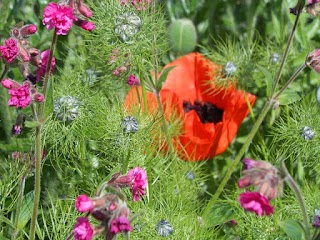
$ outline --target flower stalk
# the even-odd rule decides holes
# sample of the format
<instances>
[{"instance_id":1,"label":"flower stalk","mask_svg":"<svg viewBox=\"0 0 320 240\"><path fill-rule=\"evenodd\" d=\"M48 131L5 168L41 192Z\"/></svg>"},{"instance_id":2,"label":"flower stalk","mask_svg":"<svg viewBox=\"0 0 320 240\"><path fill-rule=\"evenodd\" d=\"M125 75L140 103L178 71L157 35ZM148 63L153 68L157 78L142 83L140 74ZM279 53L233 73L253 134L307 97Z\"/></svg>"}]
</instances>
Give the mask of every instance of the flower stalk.
<instances>
[{"instance_id":1,"label":"flower stalk","mask_svg":"<svg viewBox=\"0 0 320 240\"><path fill-rule=\"evenodd\" d=\"M39 119L40 123L36 128L35 151L35 190L33 210L32 215L29 236L29 240L34 240L35 236L35 230L37 219L37 212L39 204L40 199L41 185L41 171L42 149L42 134L41 136L42 129L42 125L45 121L44 116L45 101L41 103L41 104L38 112L32 110L34 119ZM56 31L53 35L52 44L51 42L50 52L46 68L44 81L43 88L42 92L45 100L47 92L49 82L51 67L51 63L55 46L57 40L57 36Z\"/></svg>"},{"instance_id":2,"label":"flower stalk","mask_svg":"<svg viewBox=\"0 0 320 240\"><path fill-rule=\"evenodd\" d=\"M284 175L284 179L287 183L291 189L294 193L298 202L302 213L304 226L305 234L306 239L310 239L310 231L308 218L306 205L304 200L303 196L299 187L292 177L289 173L285 165L284 160L285 159L281 159L280 163L281 165L281 170L282 170Z\"/></svg>"}]
</instances>

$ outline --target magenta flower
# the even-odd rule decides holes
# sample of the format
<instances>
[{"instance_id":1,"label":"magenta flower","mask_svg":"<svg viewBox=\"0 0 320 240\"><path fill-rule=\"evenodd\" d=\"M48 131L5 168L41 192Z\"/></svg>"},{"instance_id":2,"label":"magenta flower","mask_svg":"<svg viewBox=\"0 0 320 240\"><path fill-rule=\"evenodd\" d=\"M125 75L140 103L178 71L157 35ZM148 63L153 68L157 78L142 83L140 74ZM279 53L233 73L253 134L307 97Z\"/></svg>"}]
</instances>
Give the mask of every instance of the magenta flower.
<instances>
[{"instance_id":1,"label":"magenta flower","mask_svg":"<svg viewBox=\"0 0 320 240\"><path fill-rule=\"evenodd\" d=\"M46 6L44 10L42 23L50 30L54 28L56 28L56 34L59 35L67 35L69 30L72 26L74 20L77 20L73 13L73 9L67 6L68 5L59 4L52 2Z\"/></svg>"},{"instance_id":2,"label":"magenta flower","mask_svg":"<svg viewBox=\"0 0 320 240\"><path fill-rule=\"evenodd\" d=\"M10 106L14 106L18 108L24 108L28 106L31 102L32 98L30 94L30 83L25 81L22 85L10 79L3 79L1 83L5 88L9 89L8 93L10 94L10 98L8 101L8 105Z\"/></svg>"},{"instance_id":3,"label":"magenta flower","mask_svg":"<svg viewBox=\"0 0 320 240\"><path fill-rule=\"evenodd\" d=\"M133 201L139 201L141 196L145 194L145 190L147 186L147 175L145 170L138 167L135 168L130 170L129 171L127 175L128 176L132 178L133 184L132 188L131 188L133 196Z\"/></svg>"},{"instance_id":4,"label":"magenta flower","mask_svg":"<svg viewBox=\"0 0 320 240\"><path fill-rule=\"evenodd\" d=\"M79 217L78 219L77 217L77 222L75 226L74 227L73 234L74 232L74 239L77 240L90 240L93 238L94 232L94 231L90 223L86 217Z\"/></svg>"},{"instance_id":5,"label":"magenta flower","mask_svg":"<svg viewBox=\"0 0 320 240\"><path fill-rule=\"evenodd\" d=\"M40 78L45 75L46 68L48 61L50 52L49 48L41 53L41 67L38 67L36 71L37 82L38 82L42 79ZM53 70L54 72L55 62L56 64L55 59L56 58L52 57L51 64L51 69L50 73L52 74Z\"/></svg>"},{"instance_id":6,"label":"magenta flower","mask_svg":"<svg viewBox=\"0 0 320 240\"><path fill-rule=\"evenodd\" d=\"M261 195L257 192L246 192L241 194L240 193L239 201L241 205L245 210L249 211L254 212L259 216L265 215L269 215L274 213L274 209L270 204L268 200L268 199Z\"/></svg>"},{"instance_id":7,"label":"magenta flower","mask_svg":"<svg viewBox=\"0 0 320 240\"><path fill-rule=\"evenodd\" d=\"M82 20L80 19L74 23L83 29L87 31L91 31L95 29L95 27L94 23L86 20Z\"/></svg>"},{"instance_id":8,"label":"magenta flower","mask_svg":"<svg viewBox=\"0 0 320 240\"><path fill-rule=\"evenodd\" d=\"M18 55L19 52L17 43L15 39L11 38L7 39L9 40L5 40L5 44L4 46L0 46L0 51L1 57L3 57L6 62L11 63L13 62Z\"/></svg>"},{"instance_id":9,"label":"magenta flower","mask_svg":"<svg viewBox=\"0 0 320 240\"><path fill-rule=\"evenodd\" d=\"M140 84L140 80L134 75L130 75L127 80L128 85L131 86L139 86Z\"/></svg>"},{"instance_id":10,"label":"magenta flower","mask_svg":"<svg viewBox=\"0 0 320 240\"><path fill-rule=\"evenodd\" d=\"M84 194L83 194L79 196L78 196L76 200L75 206L78 211L80 212L84 212L91 211L94 207L94 202L88 197Z\"/></svg>"},{"instance_id":11,"label":"magenta flower","mask_svg":"<svg viewBox=\"0 0 320 240\"><path fill-rule=\"evenodd\" d=\"M130 224L129 220L124 216L120 216L119 218L115 219L112 220L110 224L110 232L115 235L116 234L120 232L126 232L134 230Z\"/></svg>"}]
</instances>

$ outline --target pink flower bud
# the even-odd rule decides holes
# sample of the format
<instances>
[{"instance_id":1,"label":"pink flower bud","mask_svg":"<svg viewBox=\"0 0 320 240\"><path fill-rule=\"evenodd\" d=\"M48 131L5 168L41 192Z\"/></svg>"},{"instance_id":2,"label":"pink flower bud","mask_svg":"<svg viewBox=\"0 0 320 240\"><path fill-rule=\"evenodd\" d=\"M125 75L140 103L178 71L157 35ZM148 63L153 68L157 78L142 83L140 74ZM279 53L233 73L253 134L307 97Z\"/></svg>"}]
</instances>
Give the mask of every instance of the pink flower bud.
<instances>
[{"instance_id":1,"label":"pink flower bud","mask_svg":"<svg viewBox=\"0 0 320 240\"><path fill-rule=\"evenodd\" d=\"M308 54L308 56L307 56L305 64L309 67L314 70L318 73L320 73L320 49L316 49L316 50Z\"/></svg>"},{"instance_id":2,"label":"pink flower bud","mask_svg":"<svg viewBox=\"0 0 320 240\"><path fill-rule=\"evenodd\" d=\"M18 83L8 78L7 79L3 79L1 82L4 87L8 89L18 89L21 85Z\"/></svg>"},{"instance_id":3,"label":"pink flower bud","mask_svg":"<svg viewBox=\"0 0 320 240\"><path fill-rule=\"evenodd\" d=\"M88 18L92 17L92 12L88 6L81 1L79 4L78 9L80 13L84 16Z\"/></svg>"},{"instance_id":4,"label":"pink flower bud","mask_svg":"<svg viewBox=\"0 0 320 240\"><path fill-rule=\"evenodd\" d=\"M120 72L125 72L127 69L127 67L125 66L121 66L116 69Z\"/></svg>"},{"instance_id":5,"label":"pink flower bud","mask_svg":"<svg viewBox=\"0 0 320 240\"><path fill-rule=\"evenodd\" d=\"M134 75L130 75L127 80L128 85L131 86L138 86L140 85L140 81L139 78L138 78Z\"/></svg>"},{"instance_id":6,"label":"pink flower bud","mask_svg":"<svg viewBox=\"0 0 320 240\"><path fill-rule=\"evenodd\" d=\"M24 26L20 29L20 32L21 36L26 37L27 37L33 34L37 31L37 27L33 24L29 24Z\"/></svg>"},{"instance_id":7,"label":"pink flower bud","mask_svg":"<svg viewBox=\"0 0 320 240\"><path fill-rule=\"evenodd\" d=\"M246 177L241 178L238 182L238 187L240 188L244 188L250 185L250 178L245 176Z\"/></svg>"},{"instance_id":8,"label":"pink flower bud","mask_svg":"<svg viewBox=\"0 0 320 240\"><path fill-rule=\"evenodd\" d=\"M21 46L19 46L19 55L23 61L24 62L29 62L30 60L30 55L28 51L23 47Z\"/></svg>"},{"instance_id":9,"label":"pink flower bud","mask_svg":"<svg viewBox=\"0 0 320 240\"><path fill-rule=\"evenodd\" d=\"M75 205L77 210L80 212L85 212L90 211L94 208L94 204L92 200L84 194L81 195L77 197Z\"/></svg>"},{"instance_id":10,"label":"pink flower bud","mask_svg":"<svg viewBox=\"0 0 320 240\"><path fill-rule=\"evenodd\" d=\"M35 48L29 48L28 50L31 57L35 57L35 56L39 55L39 50Z\"/></svg>"},{"instance_id":11,"label":"pink flower bud","mask_svg":"<svg viewBox=\"0 0 320 240\"><path fill-rule=\"evenodd\" d=\"M117 69L113 72L113 75L118 76L120 73Z\"/></svg>"},{"instance_id":12,"label":"pink flower bud","mask_svg":"<svg viewBox=\"0 0 320 240\"><path fill-rule=\"evenodd\" d=\"M95 29L95 26L93 22L91 22L84 20L79 19L79 20L74 23L83 29L87 31L91 31Z\"/></svg>"},{"instance_id":13,"label":"pink flower bud","mask_svg":"<svg viewBox=\"0 0 320 240\"><path fill-rule=\"evenodd\" d=\"M44 96L40 93L35 93L32 97L33 101L38 102L43 102L44 100Z\"/></svg>"}]
</instances>

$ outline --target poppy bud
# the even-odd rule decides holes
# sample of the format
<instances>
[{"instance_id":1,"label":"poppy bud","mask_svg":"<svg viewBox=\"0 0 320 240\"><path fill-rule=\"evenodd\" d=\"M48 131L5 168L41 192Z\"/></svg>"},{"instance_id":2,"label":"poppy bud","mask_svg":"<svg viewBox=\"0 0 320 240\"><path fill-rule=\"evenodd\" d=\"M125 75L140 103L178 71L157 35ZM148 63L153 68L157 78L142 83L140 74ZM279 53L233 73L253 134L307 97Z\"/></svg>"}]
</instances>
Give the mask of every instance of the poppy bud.
<instances>
[{"instance_id":1,"label":"poppy bud","mask_svg":"<svg viewBox=\"0 0 320 240\"><path fill-rule=\"evenodd\" d=\"M20 32L21 36L25 38L28 37L33 34L37 31L37 27L33 24L29 24L24 26L20 29Z\"/></svg>"},{"instance_id":2,"label":"poppy bud","mask_svg":"<svg viewBox=\"0 0 320 240\"><path fill-rule=\"evenodd\" d=\"M80 13L84 16L88 18L92 17L92 12L88 6L81 1L80 2L78 6L78 9Z\"/></svg>"},{"instance_id":3,"label":"poppy bud","mask_svg":"<svg viewBox=\"0 0 320 240\"><path fill-rule=\"evenodd\" d=\"M306 60L305 64L309 67L316 71L316 72L320 73L320 49L316 49L316 50L308 54Z\"/></svg>"},{"instance_id":4,"label":"poppy bud","mask_svg":"<svg viewBox=\"0 0 320 240\"><path fill-rule=\"evenodd\" d=\"M197 36L195 27L192 21L188 19L178 19L171 23L168 29L169 43L170 41L171 50L178 53L182 55L191 52L195 49L197 42Z\"/></svg>"}]
</instances>

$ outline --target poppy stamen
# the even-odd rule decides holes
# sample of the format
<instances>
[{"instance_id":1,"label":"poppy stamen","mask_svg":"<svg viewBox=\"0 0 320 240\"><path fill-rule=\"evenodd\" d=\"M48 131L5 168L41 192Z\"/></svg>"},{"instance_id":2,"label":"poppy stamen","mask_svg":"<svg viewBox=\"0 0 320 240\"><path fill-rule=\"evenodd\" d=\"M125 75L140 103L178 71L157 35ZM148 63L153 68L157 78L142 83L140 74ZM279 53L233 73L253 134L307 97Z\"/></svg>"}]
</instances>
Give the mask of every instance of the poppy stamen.
<instances>
[{"instance_id":1,"label":"poppy stamen","mask_svg":"<svg viewBox=\"0 0 320 240\"><path fill-rule=\"evenodd\" d=\"M200 119L202 123L212 123L217 124L217 123L222 121L223 112L224 111L213 104L209 102L204 102L203 104L198 100L196 100L193 105L189 102L187 101L183 101L183 108L185 112L186 113L187 113L192 110L195 110Z\"/></svg>"}]
</instances>

